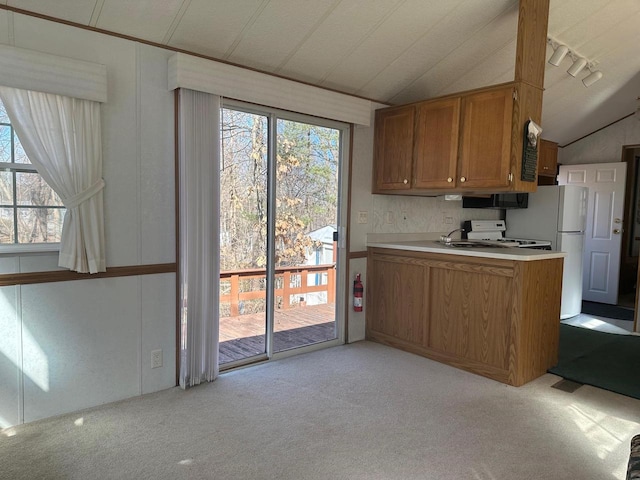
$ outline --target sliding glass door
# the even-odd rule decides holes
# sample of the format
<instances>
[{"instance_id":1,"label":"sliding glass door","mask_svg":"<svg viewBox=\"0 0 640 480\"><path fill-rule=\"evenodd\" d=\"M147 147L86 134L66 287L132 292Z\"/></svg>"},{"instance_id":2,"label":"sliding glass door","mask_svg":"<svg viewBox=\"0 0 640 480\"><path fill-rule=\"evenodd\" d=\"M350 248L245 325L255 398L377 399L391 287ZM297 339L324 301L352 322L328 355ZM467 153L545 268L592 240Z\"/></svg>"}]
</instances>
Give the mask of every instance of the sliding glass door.
<instances>
[{"instance_id":1,"label":"sliding glass door","mask_svg":"<svg viewBox=\"0 0 640 480\"><path fill-rule=\"evenodd\" d=\"M267 242L268 128L269 116L223 108L222 113L221 141L222 149L220 175L220 268L221 272L220 311L220 365L255 356L266 355L266 314Z\"/></svg>"},{"instance_id":2,"label":"sliding glass door","mask_svg":"<svg viewBox=\"0 0 640 480\"><path fill-rule=\"evenodd\" d=\"M340 223L340 169L346 126L234 103L226 103L222 111L221 210L220 224L221 242L220 364L230 366L273 356L285 351L332 341L338 343L342 340L341 317L337 315L336 290L343 281L338 273L341 263L338 234Z\"/></svg>"}]
</instances>

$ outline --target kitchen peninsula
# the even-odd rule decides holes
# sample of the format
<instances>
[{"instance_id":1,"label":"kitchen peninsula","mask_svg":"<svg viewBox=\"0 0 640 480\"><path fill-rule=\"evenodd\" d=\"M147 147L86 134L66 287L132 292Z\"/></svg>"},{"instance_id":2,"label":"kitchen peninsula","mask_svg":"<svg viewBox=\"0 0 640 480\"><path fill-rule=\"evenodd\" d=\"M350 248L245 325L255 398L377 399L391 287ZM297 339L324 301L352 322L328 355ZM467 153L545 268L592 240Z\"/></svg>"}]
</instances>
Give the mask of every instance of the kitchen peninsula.
<instances>
[{"instance_id":1,"label":"kitchen peninsula","mask_svg":"<svg viewBox=\"0 0 640 480\"><path fill-rule=\"evenodd\" d=\"M446 246L432 240L406 242L368 242L366 338L411 352L515 386L520 386L542 375L557 362L563 261L564 253L542 250L479 247L461 248Z\"/></svg>"}]
</instances>

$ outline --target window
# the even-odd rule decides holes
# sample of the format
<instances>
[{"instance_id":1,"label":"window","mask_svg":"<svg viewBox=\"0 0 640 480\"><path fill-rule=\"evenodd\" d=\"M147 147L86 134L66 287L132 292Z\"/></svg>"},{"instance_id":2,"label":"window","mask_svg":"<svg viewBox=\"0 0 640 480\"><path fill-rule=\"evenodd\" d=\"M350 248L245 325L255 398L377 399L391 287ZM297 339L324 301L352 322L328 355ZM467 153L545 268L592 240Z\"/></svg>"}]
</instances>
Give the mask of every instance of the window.
<instances>
[{"instance_id":1,"label":"window","mask_svg":"<svg viewBox=\"0 0 640 480\"><path fill-rule=\"evenodd\" d=\"M7 245L46 243L56 243L60 242L65 209L60 198L46 183L36 170L25 153L2 103L0 101L0 246Z\"/></svg>"}]
</instances>

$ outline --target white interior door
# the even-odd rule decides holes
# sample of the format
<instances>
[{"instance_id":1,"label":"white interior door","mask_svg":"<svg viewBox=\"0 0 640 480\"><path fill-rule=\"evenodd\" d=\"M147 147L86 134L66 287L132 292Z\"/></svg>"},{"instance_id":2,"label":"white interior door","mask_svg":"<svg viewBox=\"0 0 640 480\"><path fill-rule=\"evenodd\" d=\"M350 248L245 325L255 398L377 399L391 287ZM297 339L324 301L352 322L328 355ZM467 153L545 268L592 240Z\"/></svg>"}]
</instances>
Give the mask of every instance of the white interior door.
<instances>
[{"instance_id":1,"label":"white interior door","mask_svg":"<svg viewBox=\"0 0 640 480\"><path fill-rule=\"evenodd\" d=\"M581 185L589 188L583 264L583 300L612 304L617 304L623 222L625 180L626 176L626 162L610 163L560 166L559 185Z\"/></svg>"}]
</instances>

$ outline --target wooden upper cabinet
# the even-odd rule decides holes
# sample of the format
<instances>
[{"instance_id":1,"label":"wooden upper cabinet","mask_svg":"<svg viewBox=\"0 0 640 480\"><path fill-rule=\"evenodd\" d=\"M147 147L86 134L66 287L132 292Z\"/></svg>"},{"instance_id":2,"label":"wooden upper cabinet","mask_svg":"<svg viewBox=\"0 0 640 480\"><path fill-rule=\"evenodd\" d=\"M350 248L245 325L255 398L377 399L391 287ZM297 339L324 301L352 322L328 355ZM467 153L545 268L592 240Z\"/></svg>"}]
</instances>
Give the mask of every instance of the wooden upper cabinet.
<instances>
[{"instance_id":1,"label":"wooden upper cabinet","mask_svg":"<svg viewBox=\"0 0 640 480\"><path fill-rule=\"evenodd\" d=\"M510 185L510 155L512 139L512 125L514 98L514 86L509 86L504 88L480 92L464 96L462 105L463 113L461 142L460 146L458 187L466 189L504 188Z\"/></svg>"},{"instance_id":2,"label":"wooden upper cabinet","mask_svg":"<svg viewBox=\"0 0 640 480\"><path fill-rule=\"evenodd\" d=\"M558 144L547 140L541 139L539 144L538 171L538 176L546 176L555 177L557 173L557 164Z\"/></svg>"},{"instance_id":3,"label":"wooden upper cabinet","mask_svg":"<svg viewBox=\"0 0 640 480\"><path fill-rule=\"evenodd\" d=\"M375 123L374 170L374 190L403 190L411 188L411 181L413 150L413 141L415 117L415 108L412 104L404 107L385 109L376 111Z\"/></svg>"},{"instance_id":4,"label":"wooden upper cabinet","mask_svg":"<svg viewBox=\"0 0 640 480\"><path fill-rule=\"evenodd\" d=\"M461 98L450 98L441 100L425 102L417 105L416 116L416 128L414 140L414 156L413 187L421 189L444 188L456 188L460 112Z\"/></svg>"},{"instance_id":5,"label":"wooden upper cabinet","mask_svg":"<svg viewBox=\"0 0 640 480\"><path fill-rule=\"evenodd\" d=\"M540 121L542 96L541 90L522 83L509 83L412 104L378 110L376 114L374 149L373 193L390 193L414 195L428 195L453 192L470 193L531 192L536 190L537 182L522 178L522 163L524 143L524 130L527 120Z\"/></svg>"}]
</instances>

